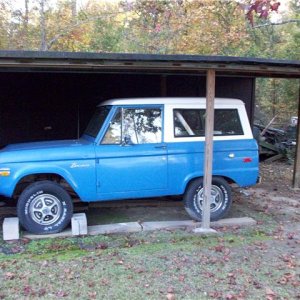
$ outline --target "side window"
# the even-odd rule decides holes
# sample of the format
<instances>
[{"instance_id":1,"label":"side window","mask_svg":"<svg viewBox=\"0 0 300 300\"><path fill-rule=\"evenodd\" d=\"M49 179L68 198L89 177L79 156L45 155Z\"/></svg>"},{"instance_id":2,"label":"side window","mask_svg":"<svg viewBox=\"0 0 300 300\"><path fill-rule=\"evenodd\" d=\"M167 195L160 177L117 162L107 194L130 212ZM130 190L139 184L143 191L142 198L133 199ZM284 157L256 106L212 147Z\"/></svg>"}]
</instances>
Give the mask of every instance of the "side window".
<instances>
[{"instance_id":1,"label":"side window","mask_svg":"<svg viewBox=\"0 0 300 300\"><path fill-rule=\"evenodd\" d=\"M200 136L204 136L204 126L205 122L203 116L203 110L191 109L175 109L174 112L174 133L175 137L179 137Z\"/></svg>"},{"instance_id":2,"label":"side window","mask_svg":"<svg viewBox=\"0 0 300 300\"><path fill-rule=\"evenodd\" d=\"M205 134L205 109L176 109L173 111L174 125L174 136L177 137L204 136ZM237 109L215 109L214 132L214 136L242 135L243 135L243 131Z\"/></svg>"},{"instance_id":3,"label":"side window","mask_svg":"<svg viewBox=\"0 0 300 300\"><path fill-rule=\"evenodd\" d=\"M214 135L219 135L223 136L232 135L242 135L244 134L237 109L217 109L215 113L214 130Z\"/></svg>"},{"instance_id":4,"label":"side window","mask_svg":"<svg viewBox=\"0 0 300 300\"><path fill-rule=\"evenodd\" d=\"M162 142L162 124L161 109L155 108L136 108L132 109L124 109L123 112L123 128L122 126L123 139L125 143L139 144L152 143L158 143Z\"/></svg>"},{"instance_id":5,"label":"side window","mask_svg":"<svg viewBox=\"0 0 300 300\"><path fill-rule=\"evenodd\" d=\"M118 110L110 124L104 137L101 144L120 144L122 143L129 144L162 143L162 122L161 109L155 108L124 108Z\"/></svg>"},{"instance_id":6,"label":"side window","mask_svg":"<svg viewBox=\"0 0 300 300\"><path fill-rule=\"evenodd\" d=\"M113 119L110 123L106 133L101 143L102 144L121 144L121 109L119 109L115 115Z\"/></svg>"}]
</instances>

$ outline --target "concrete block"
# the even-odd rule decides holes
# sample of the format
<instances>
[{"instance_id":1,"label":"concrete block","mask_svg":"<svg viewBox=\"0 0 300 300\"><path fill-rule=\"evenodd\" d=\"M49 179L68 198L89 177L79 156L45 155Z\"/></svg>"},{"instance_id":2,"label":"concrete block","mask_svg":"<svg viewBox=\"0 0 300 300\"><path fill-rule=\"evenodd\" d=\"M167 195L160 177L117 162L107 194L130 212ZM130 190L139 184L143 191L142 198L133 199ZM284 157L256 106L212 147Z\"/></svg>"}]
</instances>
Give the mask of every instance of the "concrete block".
<instances>
[{"instance_id":1,"label":"concrete block","mask_svg":"<svg viewBox=\"0 0 300 300\"><path fill-rule=\"evenodd\" d=\"M73 214L73 216L71 220L72 234L73 236L82 235L86 235L88 231L87 228L87 221L86 214L84 213L75 213L77 214Z\"/></svg>"},{"instance_id":2,"label":"concrete block","mask_svg":"<svg viewBox=\"0 0 300 300\"><path fill-rule=\"evenodd\" d=\"M141 223L142 229L144 231L150 231L168 229L183 229L193 227L195 227L197 223L195 221L189 220L185 220L183 221L165 221L149 222L145 222Z\"/></svg>"},{"instance_id":3,"label":"concrete block","mask_svg":"<svg viewBox=\"0 0 300 300\"><path fill-rule=\"evenodd\" d=\"M50 238L61 237L68 237L75 233L75 235L89 234L90 235L106 234L123 233L131 233L145 231L150 231L166 229L194 229L194 232L198 234L214 234L216 230L210 229L212 228L206 229L201 228L201 222L196 222L191 220L177 221L148 222L141 223L135 222L121 223L102 225L96 225L87 227L87 234L83 229L81 224L81 228L78 221L76 215L84 215L86 221L85 213L80 214L74 214L72 221L72 231L68 230L55 234L43 235L36 235L24 232L24 237L32 239ZM215 222L211 222L211 226L214 228L222 227L226 226L230 227L235 226L251 226L256 225L256 221L251 218L245 217L243 218L233 218L223 219Z\"/></svg>"},{"instance_id":4,"label":"concrete block","mask_svg":"<svg viewBox=\"0 0 300 300\"><path fill-rule=\"evenodd\" d=\"M55 238L59 238L72 237L72 231L68 229L69 230L65 230L59 233L49 234L44 234L40 235L27 232L24 232L22 237L34 240L39 239Z\"/></svg>"},{"instance_id":5,"label":"concrete block","mask_svg":"<svg viewBox=\"0 0 300 300\"><path fill-rule=\"evenodd\" d=\"M142 231L141 225L137 222L130 222L126 223L119 223L113 224L101 225L89 226L88 234L91 235L103 234L122 233L129 233L138 232Z\"/></svg>"},{"instance_id":6,"label":"concrete block","mask_svg":"<svg viewBox=\"0 0 300 300\"><path fill-rule=\"evenodd\" d=\"M212 222L211 221L211 226L216 228L228 226L229 227L238 226L242 227L247 226L253 226L257 224L257 222L252 218L246 217L243 217L239 218L232 218L222 219L218 221Z\"/></svg>"},{"instance_id":7,"label":"concrete block","mask_svg":"<svg viewBox=\"0 0 300 300\"><path fill-rule=\"evenodd\" d=\"M8 240L18 240L20 236L19 231L19 218L15 217L10 217L12 218L5 218L3 222L3 240L7 241Z\"/></svg>"}]
</instances>

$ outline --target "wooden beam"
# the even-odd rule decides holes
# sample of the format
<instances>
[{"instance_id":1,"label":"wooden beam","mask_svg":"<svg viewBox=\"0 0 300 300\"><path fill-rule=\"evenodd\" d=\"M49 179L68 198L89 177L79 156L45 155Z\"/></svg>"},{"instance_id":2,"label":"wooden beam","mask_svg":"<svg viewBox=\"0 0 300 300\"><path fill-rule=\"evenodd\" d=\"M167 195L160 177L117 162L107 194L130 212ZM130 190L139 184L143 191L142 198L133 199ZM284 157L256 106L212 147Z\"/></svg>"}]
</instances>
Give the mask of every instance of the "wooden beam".
<instances>
[{"instance_id":1,"label":"wooden beam","mask_svg":"<svg viewBox=\"0 0 300 300\"><path fill-rule=\"evenodd\" d=\"M206 109L205 132L205 145L204 168L204 182L203 203L202 228L206 229L210 229L210 201L211 197L212 175L212 171L213 149L213 141L214 119L214 112L215 90L215 70L207 70L206 89Z\"/></svg>"},{"instance_id":2,"label":"wooden beam","mask_svg":"<svg viewBox=\"0 0 300 300\"><path fill-rule=\"evenodd\" d=\"M296 148L295 159L294 164L293 183L293 188L300 188L300 79L299 81L299 86L298 105L298 120L297 129Z\"/></svg>"}]
</instances>

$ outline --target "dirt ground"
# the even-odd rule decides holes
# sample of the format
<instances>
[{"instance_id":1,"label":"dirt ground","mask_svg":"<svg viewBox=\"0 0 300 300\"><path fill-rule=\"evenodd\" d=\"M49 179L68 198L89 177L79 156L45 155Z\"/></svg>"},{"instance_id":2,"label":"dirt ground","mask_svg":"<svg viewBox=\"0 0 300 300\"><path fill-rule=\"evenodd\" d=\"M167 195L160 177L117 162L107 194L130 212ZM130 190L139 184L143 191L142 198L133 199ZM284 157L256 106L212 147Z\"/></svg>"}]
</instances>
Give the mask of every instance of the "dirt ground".
<instances>
[{"instance_id":1,"label":"dirt ground","mask_svg":"<svg viewBox=\"0 0 300 300\"><path fill-rule=\"evenodd\" d=\"M219 236L198 236L187 230L164 231L117 235L108 235L62 239L49 239L34 241L23 239L15 243L6 243L0 240L0 299L76 299L169 299L223 299L227 300L260 299L272 300L281 299L300 299L300 190L291 189L293 167L283 162L278 162L271 164L261 163L261 184L245 189L233 187L233 207L228 217L250 216L257 221L257 225L253 227L218 228ZM148 199L140 202L115 202L113 207L109 204L77 208L87 213L89 225L133 221L178 220L189 219L179 199L168 199L152 200ZM2 217L15 214L14 208L2 207Z\"/></svg>"},{"instance_id":2,"label":"dirt ground","mask_svg":"<svg viewBox=\"0 0 300 300\"><path fill-rule=\"evenodd\" d=\"M227 217L238 217L250 215L257 212L263 212L273 217L277 222L281 223L286 231L289 228L298 228L300 220L300 189L292 189L293 166L284 162L277 162L272 164L260 163L260 170L261 182L253 187L247 188L243 188L233 187L232 191L233 195L233 206ZM81 203L75 208L76 212L86 212L89 225L106 224L111 223L137 221L143 222L150 221L185 220L190 219L184 209L180 197L175 198L169 197L163 198L143 199L123 201L100 202L87 204ZM4 217L16 216L16 211L15 207L8 206L0 201L0 224ZM300 234L300 231L295 230L295 234Z\"/></svg>"},{"instance_id":3,"label":"dirt ground","mask_svg":"<svg viewBox=\"0 0 300 300\"><path fill-rule=\"evenodd\" d=\"M271 218L282 225L282 230L286 233L295 237L300 238L300 189L296 189L292 188L293 166L283 162L278 162L271 164L260 163L260 174L262 179L261 183L246 190L242 190L244 200L249 199L253 209L263 212L273 217Z\"/></svg>"},{"instance_id":4,"label":"dirt ground","mask_svg":"<svg viewBox=\"0 0 300 300\"><path fill-rule=\"evenodd\" d=\"M272 164L260 163L260 170L261 182L255 186L246 189L233 187L233 206L227 217L237 217L250 216L256 218L257 213L261 212L268 216L281 225L283 231L294 235L295 237L300 238L300 189L292 189L293 166L284 162L277 162ZM174 199L150 199L136 201L112 202L105 205L111 207L103 207L102 204L91 204L86 212L87 213L89 225L113 223L118 222L141 221L185 220L189 218L183 207L182 203L179 198L174 200Z\"/></svg>"}]
</instances>

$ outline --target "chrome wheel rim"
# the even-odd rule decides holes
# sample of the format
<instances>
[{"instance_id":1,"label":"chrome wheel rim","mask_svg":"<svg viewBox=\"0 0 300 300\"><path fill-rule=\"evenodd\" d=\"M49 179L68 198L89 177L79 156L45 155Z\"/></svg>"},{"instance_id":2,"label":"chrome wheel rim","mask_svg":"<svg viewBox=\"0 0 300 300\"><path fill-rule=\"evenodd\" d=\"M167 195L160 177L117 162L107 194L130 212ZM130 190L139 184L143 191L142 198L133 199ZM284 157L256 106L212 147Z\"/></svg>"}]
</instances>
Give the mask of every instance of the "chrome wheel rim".
<instances>
[{"instance_id":1,"label":"chrome wheel rim","mask_svg":"<svg viewBox=\"0 0 300 300\"><path fill-rule=\"evenodd\" d=\"M62 209L62 205L59 199L56 197L52 195L48 194L42 194L34 198L30 205L29 210L30 217L31 217L33 221L41 225L51 225L53 224L60 218Z\"/></svg>"},{"instance_id":2,"label":"chrome wheel rim","mask_svg":"<svg viewBox=\"0 0 300 300\"><path fill-rule=\"evenodd\" d=\"M220 187L216 186L217 185L212 185L211 189L210 208L211 213L218 211L222 205L224 201L224 195ZM196 196L196 199L198 207L202 210L203 210L203 194L204 190L202 187L197 193L195 196Z\"/></svg>"}]
</instances>

